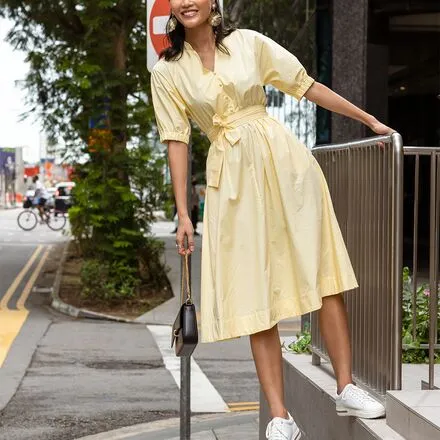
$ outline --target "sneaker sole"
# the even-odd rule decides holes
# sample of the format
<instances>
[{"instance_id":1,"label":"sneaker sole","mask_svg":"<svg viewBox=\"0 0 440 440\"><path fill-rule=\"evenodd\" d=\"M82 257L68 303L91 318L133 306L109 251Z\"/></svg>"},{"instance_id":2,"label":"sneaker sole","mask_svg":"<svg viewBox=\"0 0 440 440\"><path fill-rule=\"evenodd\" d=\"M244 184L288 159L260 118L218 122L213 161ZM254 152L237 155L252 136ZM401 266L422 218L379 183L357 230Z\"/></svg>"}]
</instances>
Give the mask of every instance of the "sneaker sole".
<instances>
[{"instance_id":1,"label":"sneaker sole","mask_svg":"<svg viewBox=\"0 0 440 440\"><path fill-rule=\"evenodd\" d=\"M347 409L337 409L337 415L340 416L351 416L360 418L371 419L380 418L385 416L385 410L367 411L363 410Z\"/></svg>"}]
</instances>

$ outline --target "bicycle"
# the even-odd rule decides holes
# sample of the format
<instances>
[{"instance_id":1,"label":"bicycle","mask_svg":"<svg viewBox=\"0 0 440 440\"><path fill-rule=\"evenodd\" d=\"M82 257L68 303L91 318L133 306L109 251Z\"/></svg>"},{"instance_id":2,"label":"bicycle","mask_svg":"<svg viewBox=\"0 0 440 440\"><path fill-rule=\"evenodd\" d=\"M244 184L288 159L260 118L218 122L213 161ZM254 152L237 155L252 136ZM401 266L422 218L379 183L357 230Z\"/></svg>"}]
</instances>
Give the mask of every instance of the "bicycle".
<instances>
[{"instance_id":1,"label":"bicycle","mask_svg":"<svg viewBox=\"0 0 440 440\"><path fill-rule=\"evenodd\" d=\"M62 230L65 226L67 222L67 219L64 212L56 211L52 208L46 207L44 209L44 222L51 230L56 231ZM33 206L24 209L18 216L17 219L18 226L25 231L30 231L34 229L37 225L39 221L40 215L35 213L34 210L37 206Z\"/></svg>"}]
</instances>

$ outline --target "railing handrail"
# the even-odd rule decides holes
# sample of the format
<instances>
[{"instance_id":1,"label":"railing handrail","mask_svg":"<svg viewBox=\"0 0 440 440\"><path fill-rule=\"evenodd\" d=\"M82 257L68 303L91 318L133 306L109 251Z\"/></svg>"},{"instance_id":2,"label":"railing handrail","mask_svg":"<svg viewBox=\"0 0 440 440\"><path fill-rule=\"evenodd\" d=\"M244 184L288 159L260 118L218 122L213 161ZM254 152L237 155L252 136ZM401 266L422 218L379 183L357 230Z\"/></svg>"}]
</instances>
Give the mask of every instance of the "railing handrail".
<instances>
[{"instance_id":1,"label":"railing handrail","mask_svg":"<svg viewBox=\"0 0 440 440\"><path fill-rule=\"evenodd\" d=\"M313 147L312 150L314 152L322 150L332 151L362 147L367 147L372 145L378 142L392 142L392 137L395 135L400 136L397 132L390 135L382 135L365 138L355 140L341 143L336 143L320 145Z\"/></svg>"},{"instance_id":2,"label":"railing handrail","mask_svg":"<svg viewBox=\"0 0 440 440\"><path fill-rule=\"evenodd\" d=\"M426 155L430 155L430 154L439 152L440 154L440 147L433 147L413 146L404 146L404 153L409 155L413 154Z\"/></svg>"}]
</instances>

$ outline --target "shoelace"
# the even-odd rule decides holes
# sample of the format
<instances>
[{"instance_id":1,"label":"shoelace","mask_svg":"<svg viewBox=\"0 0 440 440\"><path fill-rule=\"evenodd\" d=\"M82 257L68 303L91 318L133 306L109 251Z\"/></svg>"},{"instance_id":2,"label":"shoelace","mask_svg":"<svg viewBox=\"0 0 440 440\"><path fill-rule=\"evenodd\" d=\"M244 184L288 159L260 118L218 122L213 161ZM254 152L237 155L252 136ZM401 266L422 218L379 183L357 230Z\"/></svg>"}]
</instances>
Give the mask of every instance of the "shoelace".
<instances>
[{"instance_id":1,"label":"shoelace","mask_svg":"<svg viewBox=\"0 0 440 440\"><path fill-rule=\"evenodd\" d=\"M266 431L266 438L270 440L288 440L288 438L281 432L280 432L278 428L272 420L268 425Z\"/></svg>"},{"instance_id":2,"label":"shoelace","mask_svg":"<svg viewBox=\"0 0 440 440\"><path fill-rule=\"evenodd\" d=\"M370 402L376 402L370 395L363 390L359 388L355 390L351 388L352 389L349 389L347 393L347 397L351 397L361 402L361 403Z\"/></svg>"}]
</instances>

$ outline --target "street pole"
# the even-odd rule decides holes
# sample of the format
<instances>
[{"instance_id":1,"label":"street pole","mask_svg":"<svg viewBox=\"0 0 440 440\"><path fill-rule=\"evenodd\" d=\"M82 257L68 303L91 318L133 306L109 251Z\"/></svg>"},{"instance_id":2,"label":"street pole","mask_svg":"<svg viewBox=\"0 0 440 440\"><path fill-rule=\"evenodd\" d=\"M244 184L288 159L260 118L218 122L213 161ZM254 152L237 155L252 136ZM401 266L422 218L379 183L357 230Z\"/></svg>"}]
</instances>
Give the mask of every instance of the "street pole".
<instances>
[{"instance_id":1,"label":"street pole","mask_svg":"<svg viewBox=\"0 0 440 440\"><path fill-rule=\"evenodd\" d=\"M181 361L180 369L181 373L180 402L180 440L190 440L191 436L191 356L180 357ZM187 178L187 207L188 213L190 216L192 205L191 207L192 189L192 143L190 139L188 146L188 155ZM191 283L191 256L188 257L189 282ZM182 272L184 269L183 265L184 263L182 258L181 267ZM181 282L184 280L181 276Z\"/></svg>"}]
</instances>

